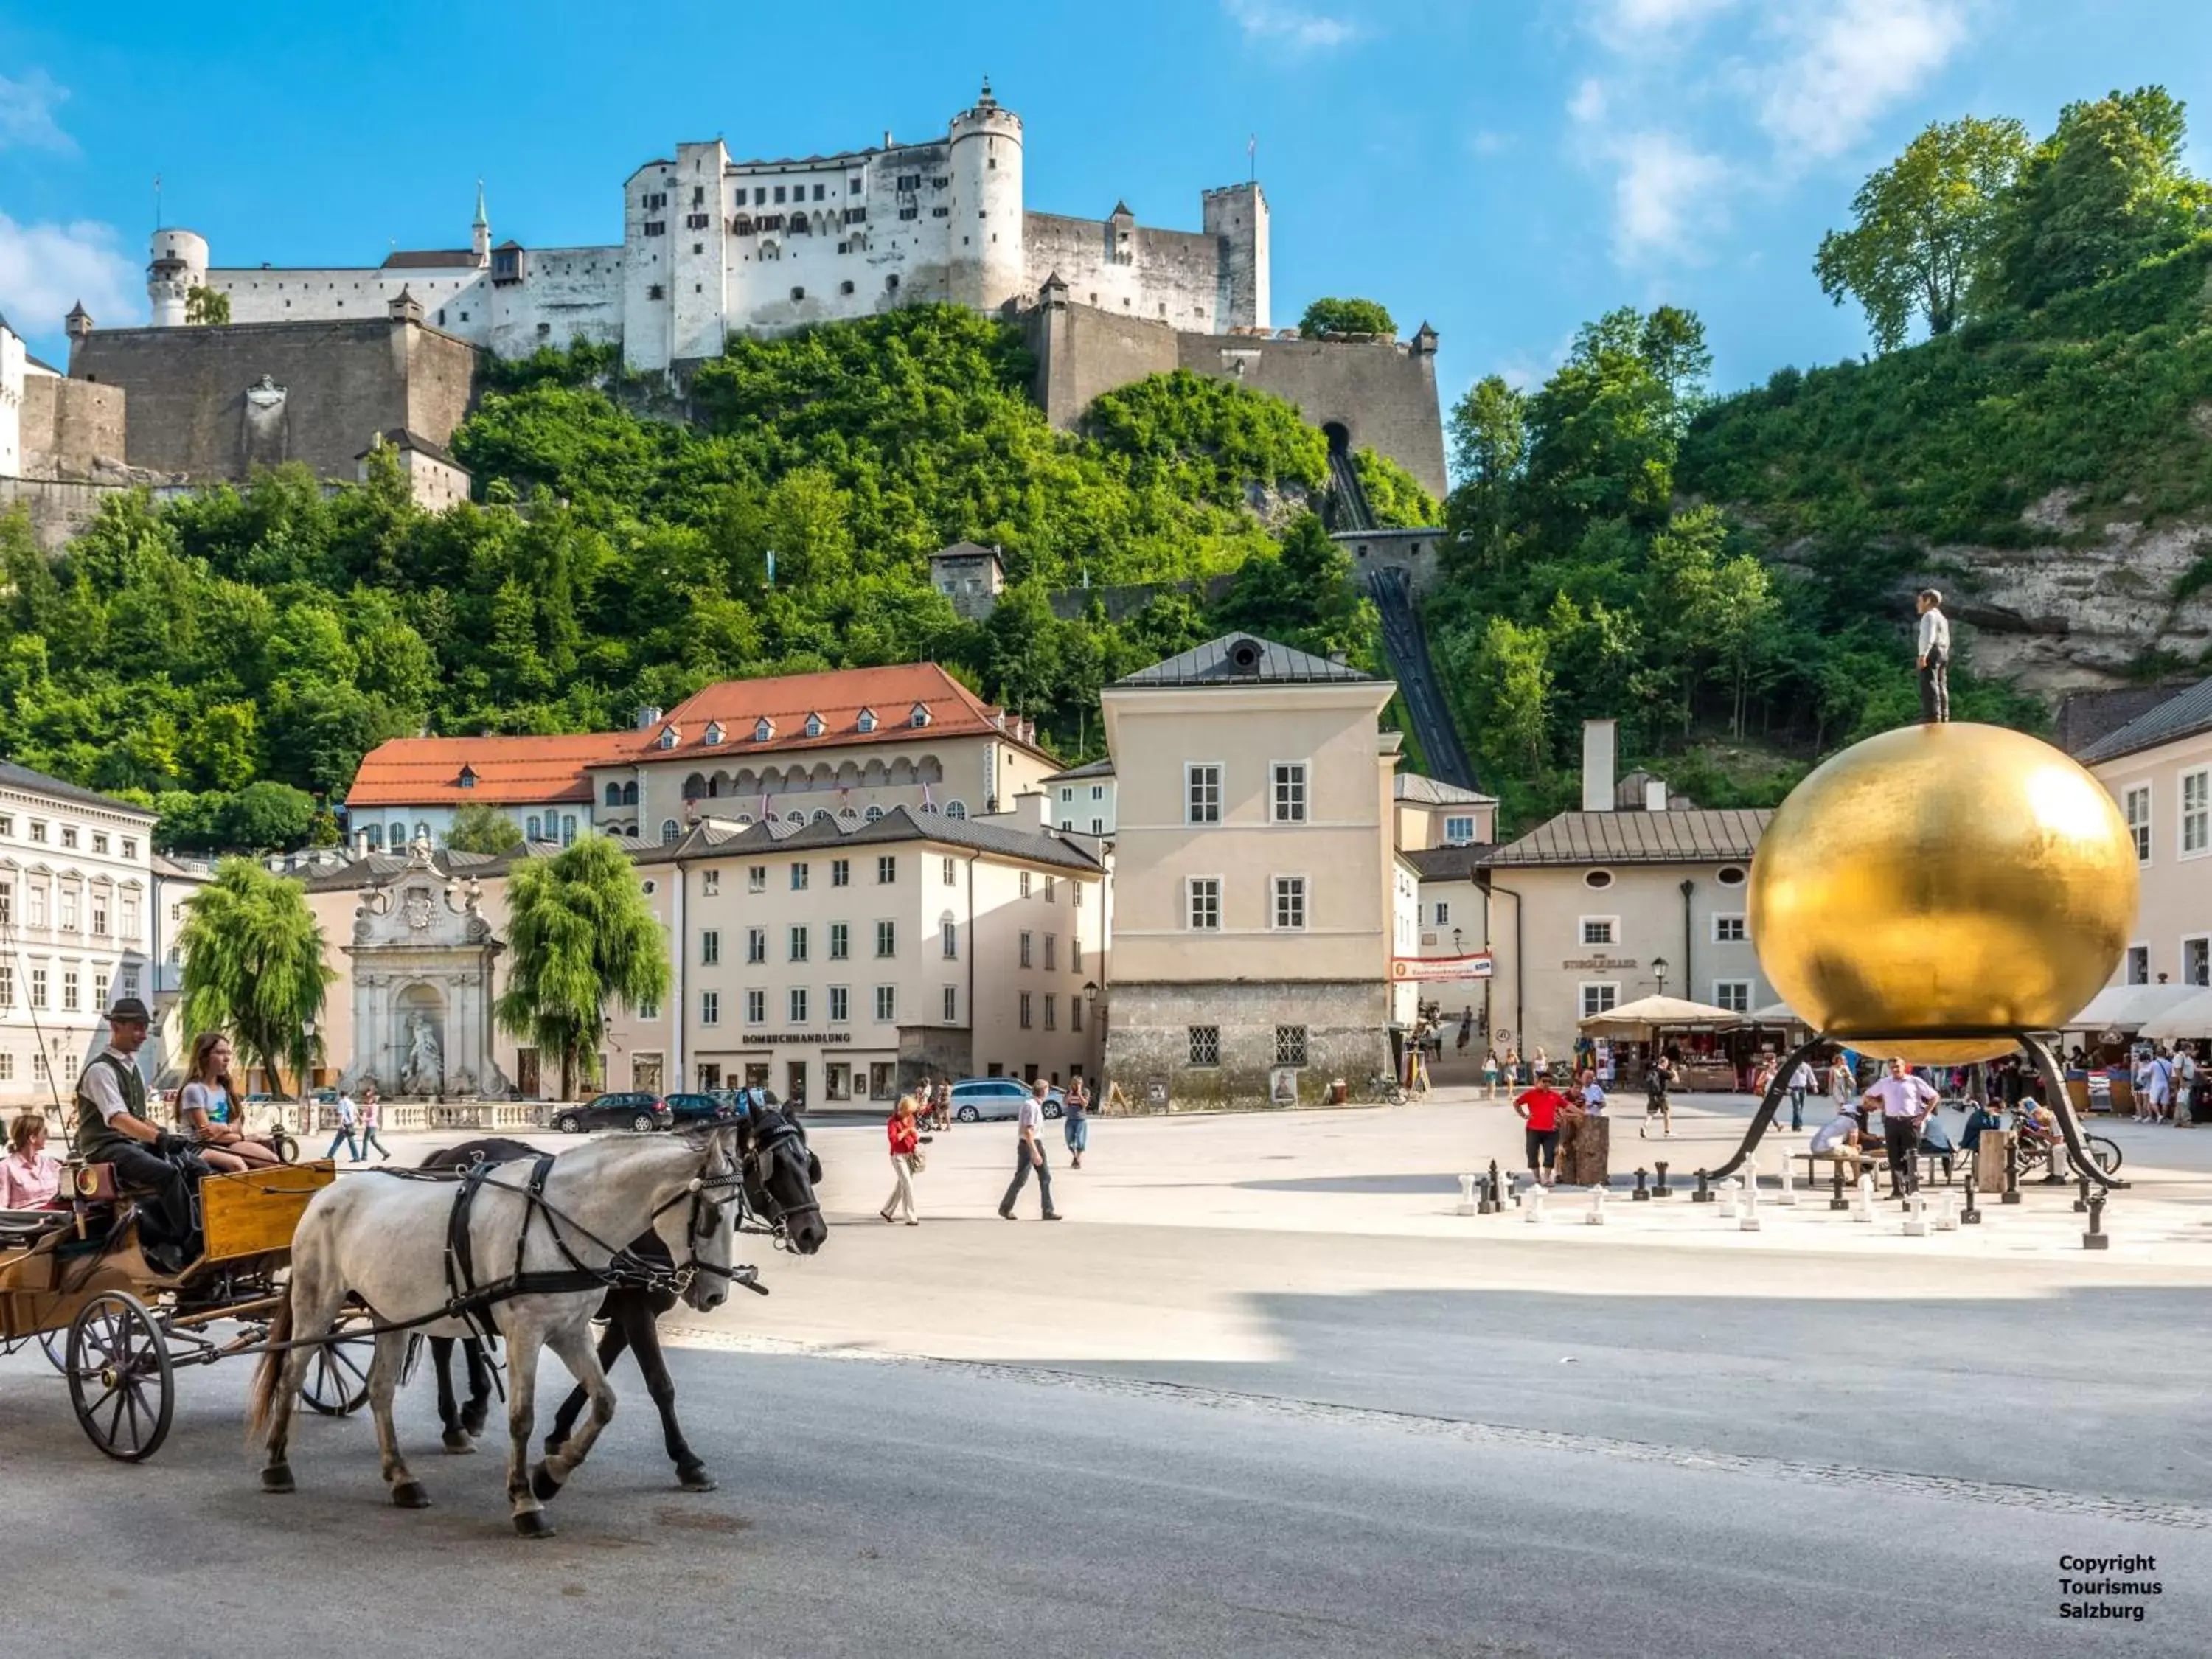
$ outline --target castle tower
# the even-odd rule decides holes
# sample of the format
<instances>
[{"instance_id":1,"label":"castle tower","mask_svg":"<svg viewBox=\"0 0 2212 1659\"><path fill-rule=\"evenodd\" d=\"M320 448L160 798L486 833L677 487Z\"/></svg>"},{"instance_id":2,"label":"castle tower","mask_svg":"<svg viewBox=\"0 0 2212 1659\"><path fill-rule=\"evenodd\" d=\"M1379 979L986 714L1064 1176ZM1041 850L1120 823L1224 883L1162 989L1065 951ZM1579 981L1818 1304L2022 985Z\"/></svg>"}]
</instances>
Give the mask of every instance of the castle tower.
<instances>
[{"instance_id":1,"label":"castle tower","mask_svg":"<svg viewBox=\"0 0 2212 1659\"><path fill-rule=\"evenodd\" d=\"M1239 327L1270 328L1269 210L1264 193L1255 181L1206 191L1201 197L1204 233L1218 238L1221 263L1217 313L1218 331L1224 333Z\"/></svg>"},{"instance_id":2,"label":"castle tower","mask_svg":"<svg viewBox=\"0 0 2212 1659\"><path fill-rule=\"evenodd\" d=\"M1020 294L1024 275L1023 155L1023 126L1019 117L999 106L986 78L975 105L955 116L950 126L948 300L979 310L994 310Z\"/></svg>"},{"instance_id":3,"label":"castle tower","mask_svg":"<svg viewBox=\"0 0 2212 1659\"><path fill-rule=\"evenodd\" d=\"M187 321L187 299L190 289L206 284L210 248L204 238L186 228L164 228L153 234L148 288L154 327L184 326Z\"/></svg>"},{"instance_id":4,"label":"castle tower","mask_svg":"<svg viewBox=\"0 0 2212 1659\"><path fill-rule=\"evenodd\" d=\"M487 214L483 179L478 179L475 214L471 227L471 246L474 262L480 269L489 264L490 234Z\"/></svg>"}]
</instances>

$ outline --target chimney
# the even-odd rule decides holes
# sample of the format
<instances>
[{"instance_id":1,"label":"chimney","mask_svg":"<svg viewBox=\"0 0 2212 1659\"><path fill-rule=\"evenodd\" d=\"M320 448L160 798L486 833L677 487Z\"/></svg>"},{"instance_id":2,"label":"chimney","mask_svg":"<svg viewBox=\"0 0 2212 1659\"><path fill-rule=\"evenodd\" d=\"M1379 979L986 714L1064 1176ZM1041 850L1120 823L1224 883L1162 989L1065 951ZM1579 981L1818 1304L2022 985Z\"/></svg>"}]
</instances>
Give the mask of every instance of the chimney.
<instances>
[{"instance_id":1,"label":"chimney","mask_svg":"<svg viewBox=\"0 0 2212 1659\"><path fill-rule=\"evenodd\" d=\"M662 720L663 711L660 707L648 705L640 707L636 713L636 730L649 730L658 726Z\"/></svg>"},{"instance_id":2,"label":"chimney","mask_svg":"<svg viewBox=\"0 0 2212 1659\"><path fill-rule=\"evenodd\" d=\"M1646 781L1644 796L1644 810L1653 812L1662 812L1668 810L1668 786L1663 779L1652 778Z\"/></svg>"},{"instance_id":3,"label":"chimney","mask_svg":"<svg viewBox=\"0 0 2212 1659\"><path fill-rule=\"evenodd\" d=\"M366 858L369 851L368 833L365 828L356 830L353 840L355 855L358 858Z\"/></svg>"},{"instance_id":4,"label":"chimney","mask_svg":"<svg viewBox=\"0 0 2212 1659\"><path fill-rule=\"evenodd\" d=\"M1022 828L1048 829L1050 823L1050 796L1048 791L1025 791L1016 793L1012 814Z\"/></svg>"},{"instance_id":5,"label":"chimney","mask_svg":"<svg viewBox=\"0 0 2212 1659\"><path fill-rule=\"evenodd\" d=\"M1583 726L1582 777L1582 810L1587 812L1606 812L1614 809L1616 721L1609 720L1587 720Z\"/></svg>"}]
</instances>

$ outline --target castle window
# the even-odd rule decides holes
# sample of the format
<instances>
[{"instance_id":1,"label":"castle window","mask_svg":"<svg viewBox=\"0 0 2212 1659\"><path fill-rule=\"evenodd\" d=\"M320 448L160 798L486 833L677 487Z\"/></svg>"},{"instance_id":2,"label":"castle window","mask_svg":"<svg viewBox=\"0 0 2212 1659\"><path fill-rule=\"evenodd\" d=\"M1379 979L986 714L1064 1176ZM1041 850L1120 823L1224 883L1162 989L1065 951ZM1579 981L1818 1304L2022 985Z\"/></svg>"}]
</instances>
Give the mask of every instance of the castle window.
<instances>
[{"instance_id":1,"label":"castle window","mask_svg":"<svg viewBox=\"0 0 2212 1659\"><path fill-rule=\"evenodd\" d=\"M703 204L704 197L704 186L695 185L692 194L692 205L696 207Z\"/></svg>"},{"instance_id":2,"label":"castle window","mask_svg":"<svg viewBox=\"0 0 2212 1659\"><path fill-rule=\"evenodd\" d=\"M932 216L935 218L944 218L948 216L949 213L948 208L939 205L932 208Z\"/></svg>"},{"instance_id":3,"label":"castle window","mask_svg":"<svg viewBox=\"0 0 2212 1659\"><path fill-rule=\"evenodd\" d=\"M661 301L665 296L663 286L659 284L653 284L649 286L648 292L648 299L652 301Z\"/></svg>"},{"instance_id":4,"label":"castle window","mask_svg":"<svg viewBox=\"0 0 2212 1659\"><path fill-rule=\"evenodd\" d=\"M910 711L908 723L910 726L919 728L929 726L931 718L930 712L926 704L917 702Z\"/></svg>"},{"instance_id":5,"label":"castle window","mask_svg":"<svg viewBox=\"0 0 2212 1659\"><path fill-rule=\"evenodd\" d=\"M780 185L774 187L774 199L776 204L781 204L787 201L787 190L786 186Z\"/></svg>"},{"instance_id":6,"label":"castle window","mask_svg":"<svg viewBox=\"0 0 2212 1659\"><path fill-rule=\"evenodd\" d=\"M650 239L664 235L665 232L665 221L649 221L643 225L643 234Z\"/></svg>"},{"instance_id":7,"label":"castle window","mask_svg":"<svg viewBox=\"0 0 2212 1659\"><path fill-rule=\"evenodd\" d=\"M840 291L842 295L852 295L855 290L855 285L851 280L841 282Z\"/></svg>"},{"instance_id":8,"label":"castle window","mask_svg":"<svg viewBox=\"0 0 2212 1659\"><path fill-rule=\"evenodd\" d=\"M848 194L856 195L861 193L863 184L862 177L859 175L852 175L848 179Z\"/></svg>"},{"instance_id":9,"label":"castle window","mask_svg":"<svg viewBox=\"0 0 2212 1659\"><path fill-rule=\"evenodd\" d=\"M890 290L896 291L899 286L899 276L896 273L891 273L886 276L886 288Z\"/></svg>"},{"instance_id":10,"label":"castle window","mask_svg":"<svg viewBox=\"0 0 2212 1659\"><path fill-rule=\"evenodd\" d=\"M857 730L863 733L870 733L875 730L878 723L876 715L872 710L865 708L860 713L856 724Z\"/></svg>"},{"instance_id":11,"label":"castle window","mask_svg":"<svg viewBox=\"0 0 2212 1659\"><path fill-rule=\"evenodd\" d=\"M823 184L817 182L813 185L813 199L818 202L825 200L825 187Z\"/></svg>"},{"instance_id":12,"label":"castle window","mask_svg":"<svg viewBox=\"0 0 2212 1659\"><path fill-rule=\"evenodd\" d=\"M805 720L804 728L806 736L810 738L817 738L822 736L825 728L824 724L817 713L810 713Z\"/></svg>"},{"instance_id":13,"label":"castle window","mask_svg":"<svg viewBox=\"0 0 2212 1659\"><path fill-rule=\"evenodd\" d=\"M720 744L724 741L725 729L719 721L710 721L705 730L702 741L709 744Z\"/></svg>"},{"instance_id":14,"label":"castle window","mask_svg":"<svg viewBox=\"0 0 2212 1659\"><path fill-rule=\"evenodd\" d=\"M693 252L695 255L703 253L703 244L696 241L693 245Z\"/></svg>"},{"instance_id":15,"label":"castle window","mask_svg":"<svg viewBox=\"0 0 2212 1659\"><path fill-rule=\"evenodd\" d=\"M793 287L790 291L790 299L795 302L803 301L805 296L805 291L803 287Z\"/></svg>"},{"instance_id":16,"label":"castle window","mask_svg":"<svg viewBox=\"0 0 2212 1659\"><path fill-rule=\"evenodd\" d=\"M466 311L462 311L459 314L459 319L465 323L470 320L470 313Z\"/></svg>"},{"instance_id":17,"label":"castle window","mask_svg":"<svg viewBox=\"0 0 2212 1659\"><path fill-rule=\"evenodd\" d=\"M767 742L773 737L775 728L772 721L763 715L757 720L753 732L753 739L757 742Z\"/></svg>"},{"instance_id":18,"label":"castle window","mask_svg":"<svg viewBox=\"0 0 2212 1659\"><path fill-rule=\"evenodd\" d=\"M903 206L899 209L897 217L902 221L909 221L918 219L920 210L918 206Z\"/></svg>"}]
</instances>

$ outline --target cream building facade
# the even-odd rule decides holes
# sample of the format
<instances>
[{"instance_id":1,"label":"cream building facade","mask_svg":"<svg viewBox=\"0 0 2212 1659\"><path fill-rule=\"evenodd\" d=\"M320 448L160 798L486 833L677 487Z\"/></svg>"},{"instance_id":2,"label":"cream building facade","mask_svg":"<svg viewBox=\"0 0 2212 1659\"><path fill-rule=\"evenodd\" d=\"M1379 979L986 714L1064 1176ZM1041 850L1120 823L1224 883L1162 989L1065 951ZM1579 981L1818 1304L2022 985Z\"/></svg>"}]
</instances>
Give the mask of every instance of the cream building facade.
<instances>
[{"instance_id":1,"label":"cream building facade","mask_svg":"<svg viewBox=\"0 0 2212 1659\"><path fill-rule=\"evenodd\" d=\"M128 994L150 1000L153 812L0 760L0 1104L19 1107L69 1103L78 1071L105 1042L105 1011L115 998Z\"/></svg>"},{"instance_id":2,"label":"cream building facade","mask_svg":"<svg viewBox=\"0 0 2212 1659\"><path fill-rule=\"evenodd\" d=\"M2077 757L2111 792L2134 839L2139 869L2138 921L2112 983L2212 985L2212 680L2207 678L2082 750Z\"/></svg>"},{"instance_id":3,"label":"cream building facade","mask_svg":"<svg viewBox=\"0 0 2212 1659\"><path fill-rule=\"evenodd\" d=\"M1390 1067L1391 966L1401 880L1391 843L1391 775L1396 764L1397 734L1379 734L1377 718L1395 690L1391 683L1248 635L1221 638L1106 687L1101 700L1118 791L1114 876L1114 977L1105 1070L1139 1104L1268 1099L1285 1073L1300 1099L1317 1100L1337 1077L1356 1091Z\"/></svg>"}]
</instances>

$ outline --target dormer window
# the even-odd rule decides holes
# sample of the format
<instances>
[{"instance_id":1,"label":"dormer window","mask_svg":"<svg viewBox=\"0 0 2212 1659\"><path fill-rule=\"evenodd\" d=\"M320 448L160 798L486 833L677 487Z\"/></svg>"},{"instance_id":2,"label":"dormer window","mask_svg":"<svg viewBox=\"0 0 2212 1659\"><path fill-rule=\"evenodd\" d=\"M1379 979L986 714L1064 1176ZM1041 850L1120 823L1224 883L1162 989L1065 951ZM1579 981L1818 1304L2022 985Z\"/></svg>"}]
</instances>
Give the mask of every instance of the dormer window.
<instances>
[{"instance_id":1,"label":"dormer window","mask_svg":"<svg viewBox=\"0 0 2212 1659\"><path fill-rule=\"evenodd\" d=\"M753 729L753 741L765 743L773 738L775 731L774 724L769 718L763 716L757 720Z\"/></svg>"},{"instance_id":2,"label":"dormer window","mask_svg":"<svg viewBox=\"0 0 2212 1659\"><path fill-rule=\"evenodd\" d=\"M719 721L711 721L707 726L703 733L703 742L710 745L722 744L725 738L725 729Z\"/></svg>"},{"instance_id":3,"label":"dormer window","mask_svg":"<svg viewBox=\"0 0 2212 1659\"><path fill-rule=\"evenodd\" d=\"M805 720L804 728L805 736L809 738L819 738L823 734L825 726L818 713L810 712Z\"/></svg>"},{"instance_id":4,"label":"dormer window","mask_svg":"<svg viewBox=\"0 0 2212 1659\"><path fill-rule=\"evenodd\" d=\"M458 781L459 787L465 789L471 789L477 785L477 776L471 767L465 764L459 775Z\"/></svg>"},{"instance_id":5,"label":"dormer window","mask_svg":"<svg viewBox=\"0 0 2212 1659\"><path fill-rule=\"evenodd\" d=\"M672 750L678 746L679 740L678 729L672 724L662 727L657 740L657 746L663 750Z\"/></svg>"},{"instance_id":6,"label":"dormer window","mask_svg":"<svg viewBox=\"0 0 2212 1659\"><path fill-rule=\"evenodd\" d=\"M908 720L909 726L917 728L928 726L931 720L930 711L926 704L918 702L910 710Z\"/></svg>"},{"instance_id":7,"label":"dormer window","mask_svg":"<svg viewBox=\"0 0 2212 1659\"><path fill-rule=\"evenodd\" d=\"M874 710L864 708L860 714L856 723L857 730L863 734L873 732L878 723Z\"/></svg>"}]
</instances>

